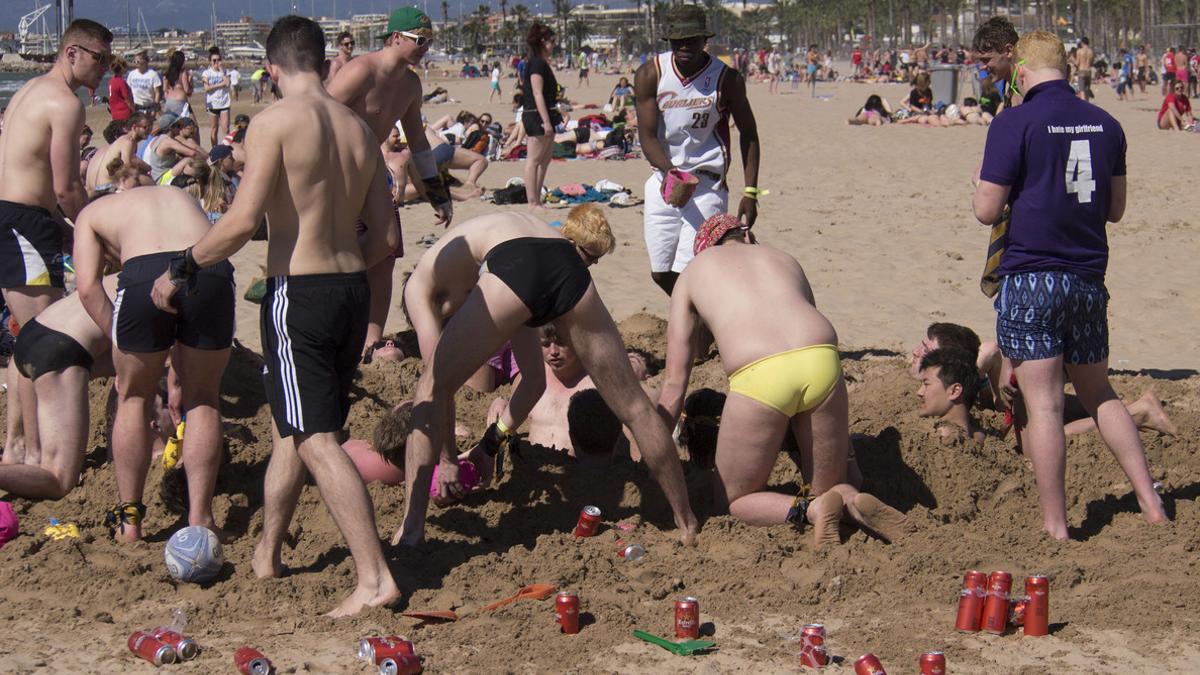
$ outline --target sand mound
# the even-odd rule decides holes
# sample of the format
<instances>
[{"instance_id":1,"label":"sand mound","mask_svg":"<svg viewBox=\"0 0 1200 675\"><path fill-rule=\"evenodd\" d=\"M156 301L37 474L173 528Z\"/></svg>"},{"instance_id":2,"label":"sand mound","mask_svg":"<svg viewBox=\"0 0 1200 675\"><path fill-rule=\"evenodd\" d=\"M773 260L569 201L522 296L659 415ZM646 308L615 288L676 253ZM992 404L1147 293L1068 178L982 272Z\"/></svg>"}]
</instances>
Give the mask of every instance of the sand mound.
<instances>
[{"instance_id":1,"label":"sand mound","mask_svg":"<svg viewBox=\"0 0 1200 675\"><path fill-rule=\"evenodd\" d=\"M431 511L428 543L419 550L387 550L408 610L452 609L462 615L537 581L579 592L585 617L582 635L558 635L551 601L524 601L452 624L422 625L383 608L337 623L319 617L352 587L354 565L314 486L306 487L292 526L296 546L283 552L290 575L267 583L254 580L248 562L261 525L262 478L269 455L270 429L256 355L238 350L225 376L223 405L231 461L221 471L216 502L217 520L240 537L226 548L229 565L216 582L204 587L174 583L162 563L162 545L179 524L166 511L156 489L162 471L151 469L146 542L124 548L109 541L102 527L102 511L117 500L112 469L106 465L102 410L108 382L92 383L93 433L82 486L61 503L13 502L22 519L22 536L1 550L0 669L123 672L138 667L123 645L131 631L169 621L171 607L186 607L191 632L205 649L199 660L173 669L196 673L227 669L234 647L258 645L286 672L367 672L352 659L356 637L378 631L408 635L434 671L642 671L681 667L682 661L630 637L634 627L669 636L673 597L699 596L703 620L721 651L686 666L730 670L796 670L800 625L816 620L828 625L832 653L850 660L871 650L891 669L912 672L921 650L945 649L952 668L1011 672L1056 670L1187 671L1200 655L1190 639L1200 627L1186 608L1200 598L1192 567L1200 537L1200 475L1194 459L1200 379L1153 382L1182 431L1176 439L1144 435L1154 474L1164 482L1176 522L1155 528L1143 525L1119 469L1095 434L1071 439L1068 454L1069 509L1077 540L1060 544L1042 538L1032 475L1008 442L992 436L981 448L943 440L913 413L913 384L899 355L852 353L843 363L851 389L852 432L868 490L907 513L919 530L903 542L889 546L859 531L844 531L845 545L820 552L791 528L748 528L723 515L707 518L698 548L679 547L661 493L641 467L621 462L597 476L544 449L524 446L491 492L471 496L464 505ZM953 627L958 580L969 567L1051 575L1051 636L1040 640L956 634ZM367 366L355 391L350 430L365 438L382 409L408 396L420 372L416 359ZM616 556L614 529L577 541L569 533L584 504L599 505L606 520L638 524L624 539L646 545L649 555L633 564ZM663 357L663 321L639 314L621 325L628 342ZM388 539L403 515L402 489L372 486L381 538ZM491 396L465 392L459 397L459 420L478 435ZM84 534L77 544L47 541L38 533L50 517L77 522ZM708 516L710 475L688 466L687 473L697 511ZM782 455L771 480L780 490L792 490L796 467ZM718 361L699 365L693 384L724 386ZM1116 377L1118 392L1134 398L1152 381L1145 377Z\"/></svg>"}]
</instances>

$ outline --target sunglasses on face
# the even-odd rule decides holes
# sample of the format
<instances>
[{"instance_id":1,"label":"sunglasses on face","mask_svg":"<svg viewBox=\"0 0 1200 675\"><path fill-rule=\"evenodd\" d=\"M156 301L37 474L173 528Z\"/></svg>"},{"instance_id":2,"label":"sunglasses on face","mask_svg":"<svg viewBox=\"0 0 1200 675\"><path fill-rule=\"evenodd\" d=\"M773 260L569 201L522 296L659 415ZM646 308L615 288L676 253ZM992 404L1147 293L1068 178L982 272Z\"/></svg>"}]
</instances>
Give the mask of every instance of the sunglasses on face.
<instances>
[{"instance_id":1,"label":"sunglasses on face","mask_svg":"<svg viewBox=\"0 0 1200 675\"><path fill-rule=\"evenodd\" d=\"M78 44L73 45L73 46L91 55L98 63L107 64L111 62L113 58L112 52L98 52Z\"/></svg>"},{"instance_id":2,"label":"sunglasses on face","mask_svg":"<svg viewBox=\"0 0 1200 675\"><path fill-rule=\"evenodd\" d=\"M421 35L407 31L398 31L400 35L414 42L419 47L423 47L432 42L433 38L428 36Z\"/></svg>"},{"instance_id":3,"label":"sunglasses on face","mask_svg":"<svg viewBox=\"0 0 1200 675\"><path fill-rule=\"evenodd\" d=\"M349 42L345 42L341 43L341 46L346 47L354 47L356 42L350 41Z\"/></svg>"},{"instance_id":4,"label":"sunglasses on face","mask_svg":"<svg viewBox=\"0 0 1200 675\"><path fill-rule=\"evenodd\" d=\"M581 246L576 245L576 248L580 253L586 266L592 266L596 264L600 261L601 257L593 254Z\"/></svg>"}]
</instances>

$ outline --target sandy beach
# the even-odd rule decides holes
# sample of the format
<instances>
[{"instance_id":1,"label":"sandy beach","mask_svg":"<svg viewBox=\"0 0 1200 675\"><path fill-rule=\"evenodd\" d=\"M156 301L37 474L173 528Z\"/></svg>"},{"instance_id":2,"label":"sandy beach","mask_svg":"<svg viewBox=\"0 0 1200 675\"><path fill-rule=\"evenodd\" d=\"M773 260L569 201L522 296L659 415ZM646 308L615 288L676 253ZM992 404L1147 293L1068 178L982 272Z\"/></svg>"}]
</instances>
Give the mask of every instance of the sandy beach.
<instances>
[{"instance_id":1,"label":"sandy beach","mask_svg":"<svg viewBox=\"0 0 1200 675\"><path fill-rule=\"evenodd\" d=\"M765 85L749 85L763 145L758 237L793 254L805 266L820 308L837 327L851 403L851 429L868 490L908 513L920 530L893 546L849 529L843 547L814 552L810 537L788 528L752 528L711 512L711 475L685 463L690 493L704 526L697 549L678 547L661 492L640 466L616 464L601 479L537 447L512 460L501 482L458 506L431 509L427 544L417 551L384 546L406 610L453 610L465 618L450 624L423 624L385 608L337 622L320 617L353 586L353 562L314 485L305 489L292 528L296 546L284 549L285 578L254 580L249 560L262 525L262 480L270 450L270 422L260 380L258 306L238 301L238 349L225 374L222 409L230 458L220 474L214 506L218 522L239 537L225 549L229 565L206 587L174 582L166 572L161 550L178 523L159 495L160 467L151 468L145 542L119 547L105 535L102 513L116 501L115 479L105 457L104 407L109 381L91 383L92 431L82 485L58 504L13 500L23 535L0 550L0 666L3 672L151 672L124 647L129 633L171 621L171 608L184 607L203 654L172 672L229 672L234 648L253 644L270 657L281 673L366 673L374 670L353 657L358 637L378 633L412 638L428 672L797 672L800 627L813 621L827 625L833 673L849 673L857 656L873 651L891 673L915 672L921 651L943 649L953 672L1194 672L1200 623L1188 608L1200 599L1196 551L1200 544L1200 361L1192 336L1200 326L1200 292L1192 284L1200 248L1192 177L1200 167L1199 135L1155 131L1159 95L1121 104L1108 86L1097 86L1098 102L1122 123L1129 141L1129 206L1124 221L1108 228L1112 251L1108 279L1114 387L1129 401L1152 389L1181 430L1174 438L1143 433L1152 472L1162 484L1173 524L1146 527L1121 472L1097 434L1073 437L1068 441L1067 498L1073 541L1058 544L1042 536L1033 473L1008 439L993 433L981 448L942 441L915 411L915 382L907 375L907 354L931 321L954 321L994 338L994 311L977 287L988 232L972 218L970 178L981 158L986 128L850 127L845 122L872 92L897 102L908 86L841 83L771 97ZM628 344L664 357L667 298L650 282L639 208L606 208L619 248L591 271ZM953 631L961 574L969 568L1051 576L1050 635L1042 638ZM355 438L367 438L382 409L411 395L421 364L409 359L364 367L348 425ZM633 628L670 636L673 598L698 596L702 622L720 649L689 660L635 640ZM489 613L473 611L534 582L578 592L589 619L580 635L562 636L553 622L553 600L522 601ZM650 168L644 160L552 163L547 186L607 178L640 193ZM606 520L637 524L625 537L648 547L646 559L629 563L616 556L614 529L581 541L569 533L583 505L601 506ZM512 121L509 105L487 105L488 81L435 80L463 103L426 107L430 120L465 109ZM416 240L436 230L428 204L401 210L407 255L396 266L394 298L423 250ZM380 536L388 540L403 516L403 489L371 485ZM234 257L240 294L261 271L266 242L253 242ZM592 88L576 89L574 74L559 73L573 101L603 104L617 76L592 76ZM492 395L461 392L457 420L477 436ZM50 541L40 533L51 517L79 524L79 541ZM710 359L693 374L692 386L728 389L718 361ZM498 162L484 173L482 184L493 189L523 172L521 162ZM799 471L781 455L771 485L790 494ZM501 208L479 200L456 204L456 223ZM94 107L88 118L98 138L108 114ZM394 308L386 333L404 332L403 315ZM256 111L246 90L233 112ZM735 167L729 182L740 193L742 172Z\"/></svg>"}]
</instances>

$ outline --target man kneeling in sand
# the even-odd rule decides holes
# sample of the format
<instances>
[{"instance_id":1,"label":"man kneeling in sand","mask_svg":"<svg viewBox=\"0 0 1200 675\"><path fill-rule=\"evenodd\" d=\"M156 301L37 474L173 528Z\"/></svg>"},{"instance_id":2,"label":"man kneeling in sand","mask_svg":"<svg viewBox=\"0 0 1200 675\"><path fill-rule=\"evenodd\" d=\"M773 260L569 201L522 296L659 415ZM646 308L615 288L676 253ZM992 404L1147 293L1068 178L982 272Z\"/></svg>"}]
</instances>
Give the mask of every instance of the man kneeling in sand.
<instances>
[{"instance_id":1,"label":"man kneeling in sand","mask_svg":"<svg viewBox=\"0 0 1200 675\"><path fill-rule=\"evenodd\" d=\"M780 250L756 244L747 227L732 215L722 214L706 219L694 242L695 259L679 277L672 294L668 328L667 369L658 409L672 428L680 416L692 366L697 354L702 322L712 332L730 382L730 393L722 413L716 456L718 502L726 502L732 515L754 526L812 523L817 547L839 542L838 524L844 515L893 542L912 529L906 517L869 494L859 492L846 482L850 442L847 392L841 373L836 331L817 309L807 278L797 261ZM796 437L805 463L811 465L811 502L805 493L796 498L764 490L789 427Z\"/></svg>"},{"instance_id":2,"label":"man kneeling in sand","mask_svg":"<svg viewBox=\"0 0 1200 675\"><path fill-rule=\"evenodd\" d=\"M16 343L13 358L21 375L32 380L36 394L41 456L39 464L0 464L0 490L29 499L62 499L77 485L90 430L88 384L91 377L112 375L111 342L84 309L78 293L73 293L49 306L24 326ZM116 274L104 279L104 293L115 296L117 284Z\"/></svg>"},{"instance_id":3,"label":"man kneeling in sand","mask_svg":"<svg viewBox=\"0 0 1200 675\"><path fill-rule=\"evenodd\" d=\"M641 390L616 327L595 288L587 269L615 246L605 215L594 204L573 208L561 232L528 214L504 213L478 217L449 230L419 262L404 296L426 306L407 305L421 343L425 366L414 396L413 431L406 450L406 518L396 540L412 546L422 541L433 465L439 463L438 493L441 498L459 498L463 493L452 443L454 394L489 357L511 338L526 383L539 385L526 389L532 396L513 399L471 454L485 482L490 477L500 444L521 424L545 388L542 369L522 355L533 336L531 329L551 324L570 342L603 398L637 440L647 466L665 492L683 543L693 544L699 527L689 502L676 449L645 393ZM603 249L566 238L569 226L605 234ZM449 316L442 327L437 316Z\"/></svg>"}]
</instances>

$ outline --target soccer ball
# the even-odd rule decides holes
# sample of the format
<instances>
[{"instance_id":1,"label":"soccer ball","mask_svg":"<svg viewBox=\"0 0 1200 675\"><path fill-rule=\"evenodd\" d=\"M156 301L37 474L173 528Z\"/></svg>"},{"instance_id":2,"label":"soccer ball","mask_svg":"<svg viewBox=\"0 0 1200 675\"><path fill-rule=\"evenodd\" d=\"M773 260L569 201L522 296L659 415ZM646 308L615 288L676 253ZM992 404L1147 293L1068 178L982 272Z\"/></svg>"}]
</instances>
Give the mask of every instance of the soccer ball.
<instances>
[{"instance_id":1,"label":"soccer ball","mask_svg":"<svg viewBox=\"0 0 1200 675\"><path fill-rule=\"evenodd\" d=\"M224 556L222 546L215 533L202 526L189 526L174 533L167 544L164 553L166 565L172 577L180 581L196 583L204 583L213 579L220 571L224 563Z\"/></svg>"}]
</instances>

